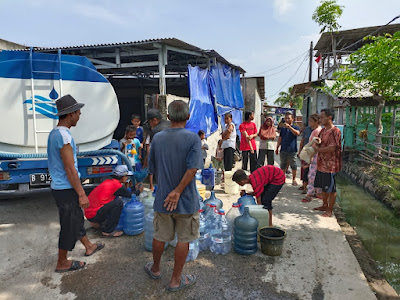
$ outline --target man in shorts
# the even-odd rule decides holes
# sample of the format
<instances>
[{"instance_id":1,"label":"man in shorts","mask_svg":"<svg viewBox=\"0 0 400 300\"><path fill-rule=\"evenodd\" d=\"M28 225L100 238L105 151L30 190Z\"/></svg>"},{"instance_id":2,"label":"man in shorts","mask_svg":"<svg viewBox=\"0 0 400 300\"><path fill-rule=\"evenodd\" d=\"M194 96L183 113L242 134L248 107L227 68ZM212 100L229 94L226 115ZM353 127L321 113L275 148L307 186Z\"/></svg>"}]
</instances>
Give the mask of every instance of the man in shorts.
<instances>
[{"instance_id":1,"label":"man in shorts","mask_svg":"<svg viewBox=\"0 0 400 300\"><path fill-rule=\"evenodd\" d=\"M317 165L317 171L315 179L314 186L322 189L323 205L313 209L318 210L325 211L322 216L331 218L336 197L336 185L335 176L340 171L342 163L341 150L341 132L337 127L333 125L334 115L333 109L321 109L320 118L321 123L324 127L321 131L319 135L321 142L320 144L314 144L313 147L318 154Z\"/></svg>"},{"instance_id":2,"label":"man in shorts","mask_svg":"<svg viewBox=\"0 0 400 300\"><path fill-rule=\"evenodd\" d=\"M258 204L262 204L269 212L269 226L272 226L272 201L277 195L285 182L285 175L284 171L280 168L271 165L267 165L257 169L252 173L248 176L243 170L237 170L234 174L232 180L238 184L242 186L246 184L250 184L255 192L248 192L247 194L255 196ZM240 195L243 196L245 192L243 190Z\"/></svg>"},{"instance_id":3,"label":"man in shorts","mask_svg":"<svg viewBox=\"0 0 400 300\"><path fill-rule=\"evenodd\" d=\"M279 155L279 147L281 147L280 156L280 166L282 170L286 171L290 165L292 172L292 185L297 186L296 176L297 170L296 156L297 150L297 137L300 133L300 129L298 125L293 125L293 115L288 111L285 116L285 122L282 127L280 131L280 135L277 144L276 154Z\"/></svg>"},{"instance_id":4,"label":"man in shorts","mask_svg":"<svg viewBox=\"0 0 400 300\"><path fill-rule=\"evenodd\" d=\"M160 263L165 243L173 240L176 232L178 241L175 250L175 262L172 276L167 289L172 292L177 291L192 285L196 282L196 277L192 275L182 275L182 271L189 249L189 243L199 237L199 205L195 181L195 174L203 165L201 147L201 142L198 135L185 129L186 122L189 118L189 105L183 101L175 100L168 107L168 117L171 122L171 127L163 130L155 135L151 144L149 159L149 170L156 175L158 187L156 192L154 206L154 218L153 261L146 264L145 269L151 278L156 279L161 277Z\"/></svg>"},{"instance_id":5,"label":"man in shorts","mask_svg":"<svg viewBox=\"0 0 400 300\"><path fill-rule=\"evenodd\" d=\"M84 226L84 217L82 209L89 208L89 202L81 183L77 163L77 148L70 132L70 128L76 125L79 120L81 114L80 109L85 105L78 102L70 95L65 95L56 101L59 119L57 126L49 133L47 149L48 155L48 168L53 181L51 183L52 195L58 207L59 213L60 230L58 248L59 248L57 265L55 271L59 273L81 269L85 266L85 262L67 259L67 252L72 251L75 246L76 241L79 239L86 249L85 256L89 256L105 247L103 243L94 244L89 241Z\"/></svg>"}]
</instances>

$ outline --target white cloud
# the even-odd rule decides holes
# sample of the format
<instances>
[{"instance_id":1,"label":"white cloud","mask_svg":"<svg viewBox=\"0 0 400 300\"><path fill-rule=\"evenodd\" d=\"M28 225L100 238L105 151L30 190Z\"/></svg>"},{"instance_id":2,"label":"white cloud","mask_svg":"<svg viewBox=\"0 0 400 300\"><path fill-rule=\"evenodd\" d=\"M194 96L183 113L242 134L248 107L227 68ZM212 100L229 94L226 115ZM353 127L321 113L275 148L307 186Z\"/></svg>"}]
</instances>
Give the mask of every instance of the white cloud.
<instances>
[{"instance_id":1,"label":"white cloud","mask_svg":"<svg viewBox=\"0 0 400 300\"><path fill-rule=\"evenodd\" d=\"M123 25L128 24L127 20L123 17L108 9L102 6L92 4L80 3L75 5L74 10L76 13L88 18L93 18L98 19L105 22L112 23L119 25Z\"/></svg>"},{"instance_id":2,"label":"white cloud","mask_svg":"<svg viewBox=\"0 0 400 300\"><path fill-rule=\"evenodd\" d=\"M278 15L284 15L291 10L294 6L294 0L274 0L274 4L273 4L275 12Z\"/></svg>"}]
</instances>

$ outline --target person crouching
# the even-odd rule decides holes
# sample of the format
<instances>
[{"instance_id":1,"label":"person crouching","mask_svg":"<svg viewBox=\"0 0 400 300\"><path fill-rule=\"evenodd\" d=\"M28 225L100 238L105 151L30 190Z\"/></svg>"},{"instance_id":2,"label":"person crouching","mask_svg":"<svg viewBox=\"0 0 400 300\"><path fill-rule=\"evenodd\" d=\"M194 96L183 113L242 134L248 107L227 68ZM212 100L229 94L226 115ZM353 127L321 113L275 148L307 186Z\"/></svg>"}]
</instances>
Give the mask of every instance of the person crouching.
<instances>
[{"instance_id":1,"label":"person crouching","mask_svg":"<svg viewBox=\"0 0 400 300\"><path fill-rule=\"evenodd\" d=\"M251 195L256 197L258 204L262 204L269 212L269 226L272 226L272 201L277 195L285 182L285 175L283 170L277 167L271 165L267 165L257 169L248 176L243 170L237 170L231 179L241 186L250 183L254 191L255 192L248 192L247 194ZM241 196L245 195L245 192L241 190Z\"/></svg>"},{"instance_id":2,"label":"person crouching","mask_svg":"<svg viewBox=\"0 0 400 300\"><path fill-rule=\"evenodd\" d=\"M116 231L115 228L117 227L123 207L123 200L119 197L131 197L131 193L139 194L144 188L138 184L136 187L132 187L132 192L129 192L124 186L125 182L129 179L127 178L134 173L130 172L125 164L116 166L110 179L105 180L90 193L88 197L89 201L89 207L85 209L85 216L93 227L98 229L102 228L102 235L109 237L118 237L124 234L122 231Z\"/></svg>"}]
</instances>

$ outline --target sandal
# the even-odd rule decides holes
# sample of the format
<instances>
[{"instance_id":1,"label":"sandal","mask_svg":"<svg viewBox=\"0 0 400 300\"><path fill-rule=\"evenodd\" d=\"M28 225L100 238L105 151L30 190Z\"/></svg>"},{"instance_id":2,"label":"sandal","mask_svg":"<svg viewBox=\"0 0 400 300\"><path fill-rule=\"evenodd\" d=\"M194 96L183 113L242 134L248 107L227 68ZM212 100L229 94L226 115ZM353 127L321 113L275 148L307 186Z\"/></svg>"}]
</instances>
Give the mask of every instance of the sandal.
<instances>
[{"instance_id":1,"label":"sandal","mask_svg":"<svg viewBox=\"0 0 400 300\"><path fill-rule=\"evenodd\" d=\"M145 270L152 279L160 279L161 277L161 275L156 275L151 271L152 265L153 267L153 262L149 262L145 264L144 268Z\"/></svg>"},{"instance_id":2,"label":"sandal","mask_svg":"<svg viewBox=\"0 0 400 300\"><path fill-rule=\"evenodd\" d=\"M305 203L310 202L312 201L312 197L307 195L307 196L304 197L301 201Z\"/></svg>"},{"instance_id":3,"label":"sandal","mask_svg":"<svg viewBox=\"0 0 400 300\"><path fill-rule=\"evenodd\" d=\"M113 232L109 233L102 232L103 237L111 238L116 237L122 237L120 236L124 235L123 231L119 231L115 230Z\"/></svg>"},{"instance_id":4,"label":"sandal","mask_svg":"<svg viewBox=\"0 0 400 300\"><path fill-rule=\"evenodd\" d=\"M196 283L196 276L194 275L181 275L181 281L179 286L174 288L168 286L167 289L167 290L171 292L175 292L191 286ZM188 283L187 284L185 278L186 277L188 281Z\"/></svg>"},{"instance_id":5,"label":"sandal","mask_svg":"<svg viewBox=\"0 0 400 300\"><path fill-rule=\"evenodd\" d=\"M304 188L305 187L301 186L297 189L300 190L304 190Z\"/></svg>"},{"instance_id":6,"label":"sandal","mask_svg":"<svg viewBox=\"0 0 400 300\"><path fill-rule=\"evenodd\" d=\"M85 267L86 263L84 261L82 266L80 263L80 261L74 260L73 260L70 268L68 269L55 269L55 272L58 273L63 273L77 270L82 269Z\"/></svg>"},{"instance_id":7,"label":"sandal","mask_svg":"<svg viewBox=\"0 0 400 300\"><path fill-rule=\"evenodd\" d=\"M105 244L101 243L96 243L96 247L97 246L95 250L91 253L89 254L85 253L84 256L90 256L97 252L98 251L99 251L105 247Z\"/></svg>"}]
</instances>

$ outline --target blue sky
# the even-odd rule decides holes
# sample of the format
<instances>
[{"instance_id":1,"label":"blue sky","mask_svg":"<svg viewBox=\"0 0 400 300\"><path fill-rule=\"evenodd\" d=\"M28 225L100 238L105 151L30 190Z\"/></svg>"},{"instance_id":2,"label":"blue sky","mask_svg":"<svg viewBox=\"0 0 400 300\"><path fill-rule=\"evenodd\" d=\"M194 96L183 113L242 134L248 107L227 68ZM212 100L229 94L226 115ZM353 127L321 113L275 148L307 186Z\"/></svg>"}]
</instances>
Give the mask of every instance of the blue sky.
<instances>
[{"instance_id":1,"label":"blue sky","mask_svg":"<svg viewBox=\"0 0 400 300\"><path fill-rule=\"evenodd\" d=\"M205 0L201 1L181 0L151 0L143 1L113 0L82 1L38 0L0 0L0 38L28 45L39 46L64 46L133 41L155 38L175 37L204 49L214 49L232 63L239 65L247 71L246 76L266 76L266 95L270 101L274 100L280 91L308 79L307 70L307 60L302 63L311 41L317 42L320 35L318 25L311 20L311 15L320 0ZM343 29L348 29L385 24L400 13L400 0L340 0L339 3L345 6L343 14L339 21ZM271 71L266 71L277 67L297 57L292 63ZM316 75L316 63L312 70Z\"/></svg>"}]
</instances>

